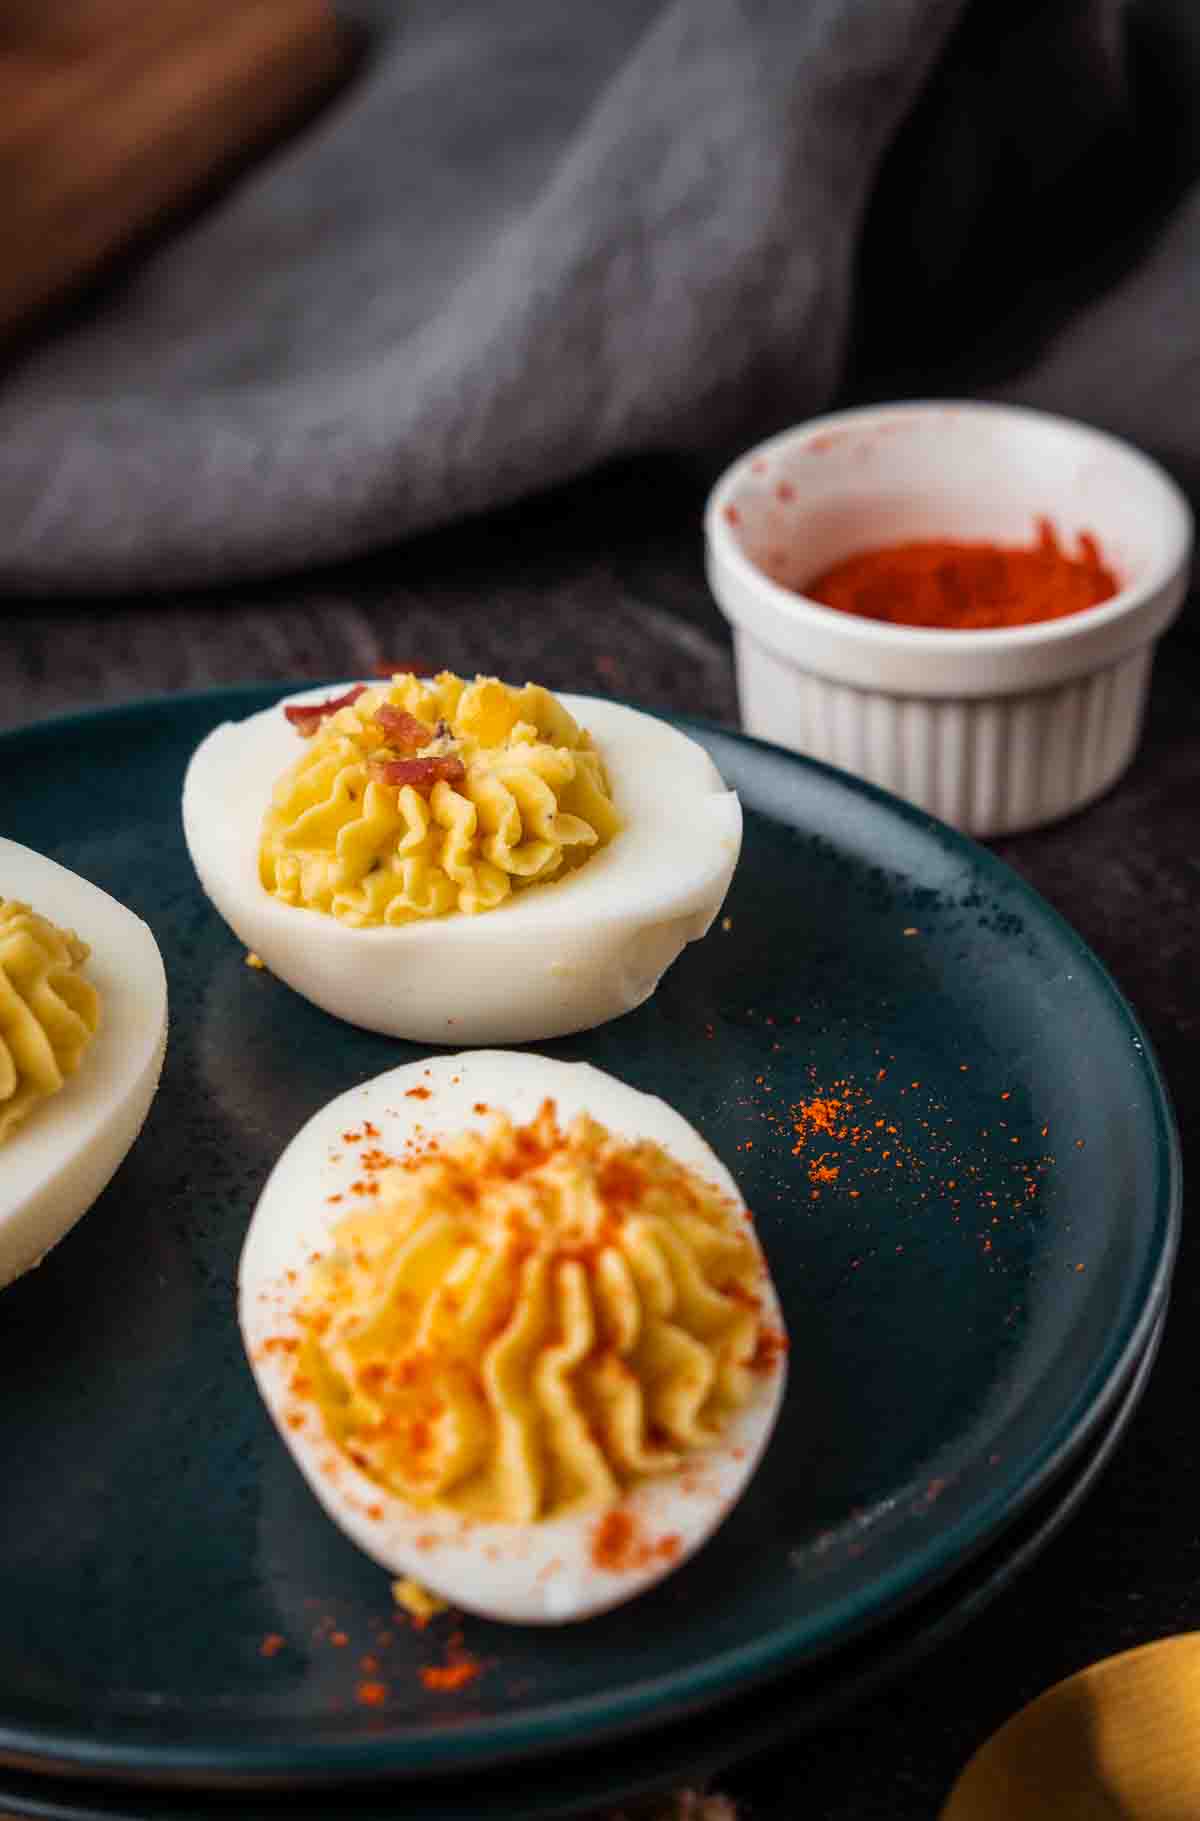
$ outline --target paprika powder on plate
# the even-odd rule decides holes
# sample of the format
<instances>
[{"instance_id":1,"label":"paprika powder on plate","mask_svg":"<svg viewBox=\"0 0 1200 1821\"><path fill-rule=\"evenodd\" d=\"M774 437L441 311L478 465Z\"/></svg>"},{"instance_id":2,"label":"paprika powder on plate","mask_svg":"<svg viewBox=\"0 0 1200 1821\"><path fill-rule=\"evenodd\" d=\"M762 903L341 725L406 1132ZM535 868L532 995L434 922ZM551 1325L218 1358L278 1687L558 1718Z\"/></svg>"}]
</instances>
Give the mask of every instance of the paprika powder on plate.
<instances>
[{"instance_id":1,"label":"paprika powder on plate","mask_svg":"<svg viewBox=\"0 0 1200 1821\"><path fill-rule=\"evenodd\" d=\"M1102 558L1096 539L1088 532L1079 533L1077 556L1064 550L1049 519L1039 519L1037 541L1029 546L946 540L915 541L869 549L850 556L819 575L801 590L807 597L830 608L879 621L934 629L979 630L1019 627L1080 612L1113 597L1122 585Z\"/></svg>"}]
</instances>

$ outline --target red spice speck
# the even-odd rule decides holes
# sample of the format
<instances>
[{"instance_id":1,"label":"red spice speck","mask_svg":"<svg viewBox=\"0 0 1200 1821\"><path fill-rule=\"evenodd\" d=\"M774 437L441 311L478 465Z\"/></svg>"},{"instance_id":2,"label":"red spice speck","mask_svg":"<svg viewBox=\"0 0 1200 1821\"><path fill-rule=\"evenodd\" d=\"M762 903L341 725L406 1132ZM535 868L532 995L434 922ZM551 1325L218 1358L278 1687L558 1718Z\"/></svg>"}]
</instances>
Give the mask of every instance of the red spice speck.
<instances>
[{"instance_id":1,"label":"red spice speck","mask_svg":"<svg viewBox=\"0 0 1200 1821\"><path fill-rule=\"evenodd\" d=\"M734 526L740 524L740 514L736 506L732 504L727 504L724 509L723 515L727 523Z\"/></svg>"},{"instance_id":2,"label":"red spice speck","mask_svg":"<svg viewBox=\"0 0 1200 1821\"><path fill-rule=\"evenodd\" d=\"M369 1707L380 1707L386 1702L388 1695L388 1689L386 1684L373 1680L367 1680L359 1683L356 1692L356 1697L360 1704Z\"/></svg>"},{"instance_id":3,"label":"red spice speck","mask_svg":"<svg viewBox=\"0 0 1200 1821\"><path fill-rule=\"evenodd\" d=\"M379 1147L365 1148L360 1155L360 1166L368 1172L377 1172L390 1167L394 1164L395 1160L391 1154Z\"/></svg>"},{"instance_id":4,"label":"red spice speck","mask_svg":"<svg viewBox=\"0 0 1200 1821\"><path fill-rule=\"evenodd\" d=\"M767 1372L774 1369L782 1357L786 1355L790 1344L782 1330L763 1328L758 1335L754 1353L749 1362L751 1369L760 1372Z\"/></svg>"},{"instance_id":5,"label":"red spice speck","mask_svg":"<svg viewBox=\"0 0 1200 1821\"><path fill-rule=\"evenodd\" d=\"M473 1111L478 1115L484 1115L488 1113L489 1109L488 1103L480 1101L473 1104Z\"/></svg>"},{"instance_id":6,"label":"red spice speck","mask_svg":"<svg viewBox=\"0 0 1200 1821\"><path fill-rule=\"evenodd\" d=\"M280 1633L267 1633L260 1643L260 1655L266 1658L270 1658L277 1654L279 1650L283 1648L286 1640Z\"/></svg>"},{"instance_id":7,"label":"red spice speck","mask_svg":"<svg viewBox=\"0 0 1200 1821\"><path fill-rule=\"evenodd\" d=\"M473 1681L482 1672L482 1664L472 1657L463 1657L454 1662L438 1666L423 1666L419 1672L421 1680L426 1688L437 1691L454 1691Z\"/></svg>"},{"instance_id":8,"label":"red spice speck","mask_svg":"<svg viewBox=\"0 0 1200 1821\"><path fill-rule=\"evenodd\" d=\"M632 1516L627 1512L617 1509L608 1512L597 1527L593 1537L592 1556L595 1566L612 1571L619 1571L633 1565L629 1558L635 1539L635 1525Z\"/></svg>"},{"instance_id":9,"label":"red spice speck","mask_svg":"<svg viewBox=\"0 0 1200 1821\"><path fill-rule=\"evenodd\" d=\"M431 1097L431 1090L423 1085L419 1085L407 1091L405 1097L426 1100Z\"/></svg>"},{"instance_id":10,"label":"red spice speck","mask_svg":"<svg viewBox=\"0 0 1200 1821\"><path fill-rule=\"evenodd\" d=\"M641 1537L636 1520L630 1512L617 1508L608 1512L597 1526L593 1534L591 1555L594 1564L599 1568L613 1572L627 1572L647 1565L656 1559L673 1560L682 1548L679 1536L673 1532L653 1540Z\"/></svg>"},{"instance_id":11,"label":"red spice speck","mask_svg":"<svg viewBox=\"0 0 1200 1821\"><path fill-rule=\"evenodd\" d=\"M343 1648L348 1644L349 1640L347 1635L342 1631L338 1630L331 1633L329 1639L330 1644L338 1648Z\"/></svg>"}]
</instances>

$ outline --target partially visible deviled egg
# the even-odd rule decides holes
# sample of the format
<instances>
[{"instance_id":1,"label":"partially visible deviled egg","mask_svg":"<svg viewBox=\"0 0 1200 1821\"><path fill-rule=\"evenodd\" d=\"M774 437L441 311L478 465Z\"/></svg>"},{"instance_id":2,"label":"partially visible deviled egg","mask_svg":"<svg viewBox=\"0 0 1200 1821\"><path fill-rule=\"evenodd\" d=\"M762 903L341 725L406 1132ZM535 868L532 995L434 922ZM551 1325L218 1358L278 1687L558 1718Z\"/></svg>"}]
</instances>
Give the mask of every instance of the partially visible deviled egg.
<instances>
[{"instance_id":1,"label":"partially visible deviled egg","mask_svg":"<svg viewBox=\"0 0 1200 1821\"><path fill-rule=\"evenodd\" d=\"M137 1138L158 1085L166 1040L167 1000L165 973L155 938L141 919L96 886L28 848L0 837L0 1286L40 1261L98 1197Z\"/></svg>"},{"instance_id":2,"label":"partially visible deviled egg","mask_svg":"<svg viewBox=\"0 0 1200 1821\"><path fill-rule=\"evenodd\" d=\"M243 943L276 975L327 1011L359 1026L415 1041L476 1044L538 1041L596 1025L642 1004L687 943L705 934L725 897L741 846L741 811L702 746L653 716L611 703L444 674L428 681L409 676L333 696L317 690L211 733L194 754L185 780L182 815L189 848L204 890Z\"/></svg>"},{"instance_id":3,"label":"partially visible deviled egg","mask_svg":"<svg viewBox=\"0 0 1200 1821\"><path fill-rule=\"evenodd\" d=\"M239 1269L239 1320L252 1371L280 1433L328 1514L375 1561L460 1608L499 1619L544 1624L581 1619L630 1598L683 1563L722 1521L747 1485L767 1444L783 1398L786 1344L781 1313L753 1227L732 1178L698 1133L670 1106L591 1067L530 1054L479 1050L406 1065L346 1092L315 1115L282 1154L253 1213Z\"/></svg>"}]
</instances>

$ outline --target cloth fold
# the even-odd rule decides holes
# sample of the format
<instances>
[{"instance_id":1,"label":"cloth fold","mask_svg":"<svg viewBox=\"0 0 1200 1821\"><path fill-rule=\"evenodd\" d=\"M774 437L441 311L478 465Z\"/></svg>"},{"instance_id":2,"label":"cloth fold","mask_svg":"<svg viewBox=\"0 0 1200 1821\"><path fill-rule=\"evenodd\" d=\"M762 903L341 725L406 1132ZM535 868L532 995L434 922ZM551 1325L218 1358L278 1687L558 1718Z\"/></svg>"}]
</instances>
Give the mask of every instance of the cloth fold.
<instances>
[{"instance_id":1,"label":"cloth fold","mask_svg":"<svg viewBox=\"0 0 1200 1821\"><path fill-rule=\"evenodd\" d=\"M1200 44L1184 0L1174 3L1168 77L1147 55L1146 11L1108 0L804 0L624 0L570 10L539 0L512 11L473 0L416 0L401 13L375 5L372 46L354 83L215 206L167 236L0 375L0 587L12 593L121 591L226 582L336 561L523 496L620 456L667 449L719 460L744 442L849 398L976 391L1048 405L1118 429L1159 453L1200 490L1200 421L1189 408L1199 349L1200 194L1186 190L1197 159L1178 71Z\"/></svg>"}]
</instances>

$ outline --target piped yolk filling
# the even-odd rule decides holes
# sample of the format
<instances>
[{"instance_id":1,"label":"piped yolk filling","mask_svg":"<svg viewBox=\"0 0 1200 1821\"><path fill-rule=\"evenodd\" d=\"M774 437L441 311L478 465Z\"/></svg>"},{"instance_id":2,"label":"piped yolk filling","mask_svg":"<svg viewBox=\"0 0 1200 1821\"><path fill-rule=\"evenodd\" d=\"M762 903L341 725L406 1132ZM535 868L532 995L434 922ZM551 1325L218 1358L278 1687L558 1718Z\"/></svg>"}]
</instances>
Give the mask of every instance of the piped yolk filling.
<instances>
[{"instance_id":1,"label":"piped yolk filling","mask_svg":"<svg viewBox=\"0 0 1200 1821\"><path fill-rule=\"evenodd\" d=\"M21 901L0 899L0 1143L4 1142L39 1102L58 1092L78 1068L87 1047L99 1027L102 1007L99 993L80 971L91 951L73 932L62 930Z\"/></svg>"},{"instance_id":2,"label":"piped yolk filling","mask_svg":"<svg viewBox=\"0 0 1200 1821\"><path fill-rule=\"evenodd\" d=\"M356 689L330 703L287 711L306 746L275 787L260 837L259 872L262 885L283 903L326 913L351 926L394 925L460 912L472 915L500 906L515 892L562 877L611 840L621 827L603 765L588 735L547 690L531 683L518 689L492 678L463 679L447 671L430 680L399 672L387 684Z\"/></svg>"},{"instance_id":3,"label":"piped yolk filling","mask_svg":"<svg viewBox=\"0 0 1200 1821\"><path fill-rule=\"evenodd\" d=\"M518 1127L503 1117L384 1172L371 1205L339 1222L330 1249L311 1266L298 1312L303 1333L297 1375L315 1398L328 1431L367 1476L406 1501L491 1521L523 1523L614 1503L640 1478L672 1471L693 1451L711 1446L750 1393L763 1325L760 1308L763 1267L743 1211L652 1141L625 1142L584 1114L563 1129L549 1100L531 1123Z\"/></svg>"}]
</instances>

